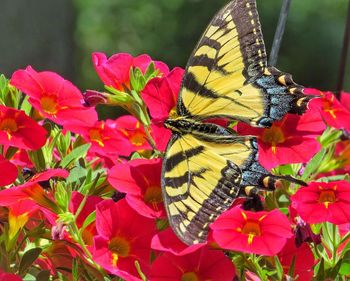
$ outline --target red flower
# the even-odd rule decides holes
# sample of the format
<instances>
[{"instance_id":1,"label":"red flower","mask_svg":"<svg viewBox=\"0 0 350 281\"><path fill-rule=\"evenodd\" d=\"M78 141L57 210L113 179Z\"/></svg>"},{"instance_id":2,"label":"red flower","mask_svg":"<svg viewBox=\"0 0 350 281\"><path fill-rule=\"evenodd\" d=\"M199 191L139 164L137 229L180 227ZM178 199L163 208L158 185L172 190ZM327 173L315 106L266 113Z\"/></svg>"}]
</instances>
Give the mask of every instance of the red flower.
<instances>
[{"instance_id":1,"label":"red flower","mask_svg":"<svg viewBox=\"0 0 350 281\"><path fill-rule=\"evenodd\" d=\"M221 248L232 250L271 256L276 254L282 249L286 242L287 238L291 237L292 235L290 224L287 217L277 209L270 212L263 211L257 212L246 211L237 206L220 215L216 221L210 226L213 231L213 238Z\"/></svg>"},{"instance_id":2,"label":"red flower","mask_svg":"<svg viewBox=\"0 0 350 281\"><path fill-rule=\"evenodd\" d=\"M22 281L23 279L19 276L15 274L5 272L0 269L0 281Z\"/></svg>"},{"instance_id":3,"label":"red flower","mask_svg":"<svg viewBox=\"0 0 350 281\"><path fill-rule=\"evenodd\" d=\"M17 177L18 173L17 167L12 163L1 155L0 156L0 169L2 172L0 175L0 186L3 186L8 185L15 181Z\"/></svg>"},{"instance_id":4,"label":"red flower","mask_svg":"<svg viewBox=\"0 0 350 281\"><path fill-rule=\"evenodd\" d=\"M130 88L130 68L139 68L144 74L152 60L148 55L144 54L134 58L129 54L125 53L121 53L112 55L111 57L107 59L106 55L102 53L96 52L92 54L92 58L93 64L98 75L105 85L113 87L118 90L124 91ZM169 71L167 65L162 62L158 61L154 61L155 68L159 70L160 74L166 75Z\"/></svg>"},{"instance_id":5,"label":"red flower","mask_svg":"<svg viewBox=\"0 0 350 281\"><path fill-rule=\"evenodd\" d=\"M302 187L291 197L292 203L292 207L296 209L301 218L306 222L311 224L325 222L327 221L336 224L341 224L350 222L350 183L345 181L335 181L330 183L322 182L312 182L306 187Z\"/></svg>"},{"instance_id":6,"label":"red flower","mask_svg":"<svg viewBox=\"0 0 350 281\"><path fill-rule=\"evenodd\" d=\"M239 123L237 127L238 134L247 135L254 135L258 137L259 155L259 161L265 168L270 169L279 165L293 163L304 163L309 161L321 148L320 144L317 142L316 137L320 135L325 128L324 124L318 113L310 110L301 116L288 114L281 120L273 123L273 125L269 128L255 128L243 123Z\"/></svg>"},{"instance_id":7,"label":"red flower","mask_svg":"<svg viewBox=\"0 0 350 281\"><path fill-rule=\"evenodd\" d=\"M36 150L42 147L46 142L46 138L47 132L44 128L39 125L22 111L0 105L0 144L16 147L29 150Z\"/></svg>"},{"instance_id":8,"label":"red flower","mask_svg":"<svg viewBox=\"0 0 350 281\"><path fill-rule=\"evenodd\" d=\"M37 72L29 66L24 70L17 70L12 76L10 83L29 96L29 101L35 109L37 109L44 117L49 119L60 125L75 123L90 125L94 124L97 120L97 114L94 108L83 107L83 97L80 91L74 85L57 74L49 71Z\"/></svg>"},{"instance_id":9,"label":"red flower","mask_svg":"<svg viewBox=\"0 0 350 281\"><path fill-rule=\"evenodd\" d=\"M93 259L105 269L118 276L127 280L140 280L134 262L138 261L143 272L147 275L149 270L150 256L151 252L150 243L153 236L156 230L154 221L140 215L128 206L125 200L122 199L116 203L111 200L104 200L97 205L96 216L96 226L98 235L94 237Z\"/></svg>"},{"instance_id":10,"label":"red flower","mask_svg":"<svg viewBox=\"0 0 350 281\"><path fill-rule=\"evenodd\" d=\"M147 136L144 129L143 125L133 116L129 115L125 115L120 117L116 119L114 124L115 130L119 132L125 144L124 146L129 148L124 149L121 155L125 156L129 156L133 151L152 149L147 140Z\"/></svg>"},{"instance_id":11,"label":"red flower","mask_svg":"<svg viewBox=\"0 0 350 281\"><path fill-rule=\"evenodd\" d=\"M175 256L169 253L165 253L157 258L152 265L150 280L153 281L186 280L190 280L203 281L207 280L216 281L231 281L235 276L235 269L230 259L224 255L222 251L212 249L207 246L192 253L182 256Z\"/></svg>"},{"instance_id":12,"label":"red flower","mask_svg":"<svg viewBox=\"0 0 350 281\"><path fill-rule=\"evenodd\" d=\"M142 97L144 101L148 107L152 118L159 121L163 121L175 112L179 93L184 71L182 68L177 67L172 70L167 76L154 78L148 82L142 92Z\"/></svg>"},{"instance_id":13,"label":"red flower","mask_svg":"<svg viewBox=\"0 0 350 281\"><path fill-rule=\"evenodd\" d=\"M196 244L189 246L182 242L176 235L173 231L171 227L168 227L168 228L158 233L153 237L151 245L152 249L170 253L177 256L181 256L186 255L195 251L204 246L205 244L202 243Z\"/></svg>"},{"instance_id":14,"label":"red flower","mask_svg":"<svg viewBox=\"0 0 350 281\"><path fill-rule=\"evenodd\" d=\"M112 186L120 192L126 193L126 199L130 206L142 215L152 218L157 218L165 216L165 212L163 204L161 185L161 178L162 159L136 159L123 164L117 164L110 170L108 180Z\"/></svg>"},{"instance_id":15,"label":"red flower","mask_svg":"<svg viewBox=\"0 0 350 281\"><path fill-rule=\"evenodd\" d=\"M54 177L59 177L66 178L69 174L66 170L62 169L50 169L36 175L31 179L27 183L9 188L0 191L0 206L14 207L15 213L18 215L26 213L30 214L39 209L45 212L54 212L57 207L51 194L47 192L41 187L39 183L46 181ZM20 203L22 204L21 208L17 207Z\"/></svg>"},{"instance_id":16,"label":"red flower","mask_svg":"<svg viewBox=\"0 0 350 281\"><path fill-rule=\"evenodd\" d=\"M306 94L320 95L321 98L313 99L309 104L310 109L314 109L318 110L321 114L326 123L330 126L339 129L344 129L350 132L350 113L349 108L347 108L341 103L337 100L333 93L329 92L323 92L319 90L315 89L306 88L305 91ZM346 102L348 99L344 94L342 95L343 99L342 102L346 101L345 102L345 104L349 104Z\"/></svg>"},{"instance_id":17,"label":"red flower","mask_svg":"<svg viewBox=\"0 0 350 281\"><path fill-rule=\"evenodd\" d=\"M294 275L290 276L295 278L298 276L297 281L308 281L312 279L313 275L313 267L315 262L313 254L308 244L304 243L299 247L296 247L294 242L295 238L294 237L287 240L287 242L284 247L278 255L280 261L283 267L285 275L287 274L291 266L294 258Z\"/></svg>"}]
</instances>

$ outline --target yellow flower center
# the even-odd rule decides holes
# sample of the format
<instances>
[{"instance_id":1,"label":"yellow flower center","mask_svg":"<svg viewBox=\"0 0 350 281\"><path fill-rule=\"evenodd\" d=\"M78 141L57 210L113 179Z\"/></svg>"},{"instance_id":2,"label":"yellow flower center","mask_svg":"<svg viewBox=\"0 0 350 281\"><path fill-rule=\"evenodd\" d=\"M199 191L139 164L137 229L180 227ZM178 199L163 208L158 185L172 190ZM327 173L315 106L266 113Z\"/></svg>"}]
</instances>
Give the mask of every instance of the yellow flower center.
<instances>
[{"instance_id":1,"label":"yellow flower center","mask_svg":"<svg viewBox=\"0 0 350 281\"><path fill-rule=\"evenodd\" d=\"M142 146L146 141L146 137L144 133L140 131L135 132L137 133L132 134L130 138L130 142L135 146Z\"/></svg>"},{"instance_id":2,"label":"yellow flower center","mask_svg":"<svg viewBox=\"0 0 350 281\"><path fill-rule=\"evenodd\" d=\"M16 132L18 129L17 123L16 123L15 119L11 118L4 118L0 123L0 130L2 130L6 132L8 136L9 139L11 139L12 133Z\"/></svg>"},{"instance_id":3,"label":"yellow flower center","mask_svg":"<svg viewBox=\"0 0 350 281\"><path fill-rule=\"evenodd\" d=\"M275 155L276 153L276 146L277 144L285 142L285 138L282 128L275 125L273 125L269 128L265 129L262 138L263 142L267 143L272 145L272 150Z\"/></svg>"},{"instance_id":4,"label":"yellow flower center","mask_svg":"<svg viewBox=\"0 0 350 281\"><path fill-rule=\"evenodd\" d=\"M43 96L40 101L41 102L41 106L44 111L45 112L49 114L54 115L57 113L58 109L57 97L52 95L45 95L47 96Z\"/></svg>"},{"instance_id":5,"label":"yellow flower center","mask_svg":"<svg viewBox=\"0 0 350 281\"><path fill-rule=\"evenodd\" d=\"M96 128L94 128L89 130L89 136L91 140L92 141L97 142L99 146L104 147L103 138L101 134L101 133L100 129Z\"/></svg>"},{"instance_id":6,"label":"yellow flower center","mask_svg":"<svg viewBox=\"0 0 350 281\"><path fill-rule=\"evenodd\" d=\"M183 274L181 280L182 281L198 281L201 279L199 279L197 274L194 272L187 272Z\"/></svg>"},{"instance_id":7,"label":"yellow flower center","mask_svg":"<svg viewBox=\"0 0 350 281\"><path fill-rule=\"evenodd\" d=\"M129 241L122 237L117 236L110 241L108 249L112 252L112 264L116 267L119 257L125 257L129 256L130 252L130 245Z\"/></svg>"},{"instance_id":8,"label":"yellow flower center","mask_svg":"<svg viewBox=\"0 0 350 281\"><path fill-rule=\"evenodd\" d=\"M336 196L334 191L332 190L322 190L319 197L319 202L324 204L327 209L329 205L331 203L337 202L336 201Z\"/></svg>"},{"instance_id":9,"label":"yellow flower center","mask_svg":"<svg viewBox=\"0 0 350 281\"><path fill-rule=\"evenodd\" d=\"M334 104L333 106L334 99L334 95L332 95L330 100L326 100L323 106L323 110L326 112L330 112L328 113L333 117L331 118L336 119L337 116L336 116L335 112L339 111L336 109L334 109Z\"/></svg>"},{"instance_id":10,"label":"yellow flower center","mask_svg":"<svg viewBox=\"0 0 350 281\"><path fill-rule=\"evenodd\" d=\"M148 203L153 203L155 204L160 203L163 201L162 196L161 188L157 186L150 186L152 187L148 187L145 193L144 197L144 201Z\"/></svg>"},{"instance_id":11,"label":"yellow flower center","mask_svg":"<svg viewBox=\"0 0 350 281\"><path fill-rule=\"evenodd\" d=\"M261 230L258 222L248 220L243 227L242 232L248 236L248 244L251 245L255 236L260 236L261 234Z\"/></svg>"}]
</instances>

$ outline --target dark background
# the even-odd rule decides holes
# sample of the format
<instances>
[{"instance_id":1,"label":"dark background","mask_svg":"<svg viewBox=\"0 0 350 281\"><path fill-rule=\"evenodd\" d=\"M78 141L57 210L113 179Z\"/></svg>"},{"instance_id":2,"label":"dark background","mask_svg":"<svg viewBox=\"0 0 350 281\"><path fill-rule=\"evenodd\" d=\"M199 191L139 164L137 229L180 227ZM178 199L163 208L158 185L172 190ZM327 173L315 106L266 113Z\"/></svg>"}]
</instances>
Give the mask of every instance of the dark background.
<instances>
[{"instance_id":1,"label":"dark background","mask_svg":"<svg viewBox=\"0 0 350 281\"><path fill-rule=\"evenodd\" d=\"M0 0L0 72L10 77L14 70L31 65L37 70L52 70L72 81L82 90L87 88L104 89L94 71L91 62L91 52L101 51L111 55L118 52L128 52L134 55L145 53L150 54L155 60L162 60L172 67L177 66L184 67L189 56L201 34L212 17L219 8L228 2L228 0L58 0ZM293 0L277 65L281 70L292 73L295 80L300 84L325 90L335 90L346 18L348 0ZM257 0L267 51L269 53L278 18L282 0ZM350 92L350 67L348 58L347 63L346 83L344 89Z\"/></svg>"}]
</instances>

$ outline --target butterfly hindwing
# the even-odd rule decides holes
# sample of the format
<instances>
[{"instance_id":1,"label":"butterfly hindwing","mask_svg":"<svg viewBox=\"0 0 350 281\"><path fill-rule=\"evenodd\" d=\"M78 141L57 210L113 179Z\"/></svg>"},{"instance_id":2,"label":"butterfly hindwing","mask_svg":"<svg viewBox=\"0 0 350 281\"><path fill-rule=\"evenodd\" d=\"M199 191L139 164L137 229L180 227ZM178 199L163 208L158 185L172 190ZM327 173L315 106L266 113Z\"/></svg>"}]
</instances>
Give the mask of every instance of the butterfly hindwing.
<instances>
[{"instance_id":1,"label":"butterfly hindwing","mask_svg":"<svg viewBox=\"0 0 350 281\"><path fill-rule=\"evenodd\" d=\"M221 138L214 134L200 135L184 134L186 135L174 135L169 143L163 167L162 185L164 200L170 223L176 233L184 242L191 244L205 241L210 223L214 221L221 213L229 208L236 197L241 196L250 196L245 192L246 187L257 189L264 185L265 178L269 178L269 173L256 162L257 150L255 138L231 135L221 136Z\"/></svg>"},{"instance_id":2,"label":"butterfly hindwing","mask_svg":"<svg viewBox=\"0 0 350 281\"><path fill-rule=\"evenodd\" d=\"M180 93L178 108L178 114L190 116L196 119L206 119L216 117L222 117L246 122L254 126L269 127L273 121L281 119L287 112L301 113L305 110L308 99L302 93L302 87L296 84L290 79L291 84L280 78L286 75L273 68L272 72L267 66L265 49L258 15L255 0L234 0L224 7L213 19L204 33L189 60Z\"/></svg>"}]
</instances>

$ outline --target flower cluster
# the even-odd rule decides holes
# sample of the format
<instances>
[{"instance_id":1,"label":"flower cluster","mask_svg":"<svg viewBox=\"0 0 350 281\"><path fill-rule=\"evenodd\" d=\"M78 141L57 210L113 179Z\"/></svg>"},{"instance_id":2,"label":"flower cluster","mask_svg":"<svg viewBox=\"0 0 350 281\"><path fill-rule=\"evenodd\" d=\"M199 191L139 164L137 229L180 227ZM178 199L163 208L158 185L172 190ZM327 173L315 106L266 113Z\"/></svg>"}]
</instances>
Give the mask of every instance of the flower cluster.
<instances>
[{"instance_id":1,"label":"flower cluster","mask_svg":"<svg viewBox=\"0 0 350 281\"><path fill-rule=\"evenodd\" d=\"M247 210L239 199L211 225L208 242L189 246L179 240L169 225L164 206L161 185L162 162L171 131L163 127L164 121L175 113L184 70L178 67L170 70L165 63L153 60L147 55L133 56L123 53L108 57L102 53L93 53L92 60L96 71L105 87L105 91L86 90L83 94L78 88L58 74L48 71L37 71L30 67L15 71L10 80L0 77L0 166L4 172L0 176L0 248L5 258L0 258L0 280L117 280L149 280L153 281L178 280L194 281L205 280L276 280L296 278L300 280L321 280L350 275L347 243L350 235L350 183L347 175L350 167L350 95L342 93L340 102L332 93L306 88L305 93L320 96L311 101L308 111L302 116L289 114L266 129L253 128L241 122L235 126L226 121L221 124L234 129L241 135L256 135L258 142L260 163L277 175L288 175L306 182L308 186L301 187L295 183L283 182L276 191L261 195L264 211ZM98 120L97 106L122 106L129 114L114 119Z\"/></svg>"}]
</instances>

